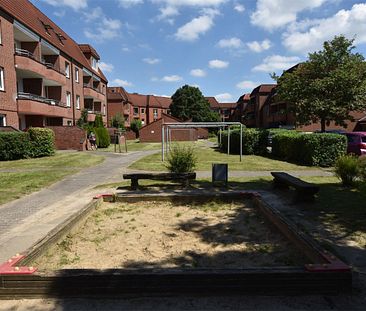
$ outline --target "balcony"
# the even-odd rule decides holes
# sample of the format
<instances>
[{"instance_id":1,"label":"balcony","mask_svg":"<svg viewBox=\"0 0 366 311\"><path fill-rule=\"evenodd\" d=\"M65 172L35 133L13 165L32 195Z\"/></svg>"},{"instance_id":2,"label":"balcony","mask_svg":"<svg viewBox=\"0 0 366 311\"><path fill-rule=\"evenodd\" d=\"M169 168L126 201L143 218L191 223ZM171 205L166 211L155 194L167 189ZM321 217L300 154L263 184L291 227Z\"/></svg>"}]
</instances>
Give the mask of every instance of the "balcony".
<instances>
[{"instance_id":1,"label":"balcony","mask_svg":"<svg viewBox=\"0 0 366 311\"><path fill-rule=\"evenodd\" d=\"M19 113L23 114L40 115L50 116L57 117L63 117L72 118L72 110L70 107L66 107L66 104L54 99L47 98L37 95L29 93L18 92L17 97Z\"/></svg>"},{"instance_id":2,"label":"balcony","mask_svg":"<svg viewBox=\"0 0 366 311\"><path fill-rule=\"evenodd\" d=\"M35 73L40 76L49 80L54 81L60 85L66 85L66 78L65 74L59 71L54 64L46 62L41 62L36 59L32 53L26 50L22 49L16 49L15 54L15 64L17 69L28 71Z\"/></svg>"},{"instance_id":3,"label":"balcony","mask_svg":"<svg viewBox=\"0 0 366 311\"><path fill-rule=\"evenodd\" d=\"M88 98L92 98L101 101L105 101L106 97L103 93L102 94L98 88L95 88L90 85L91 84L86 83L83 84L84 88L84 97Z\"/></svg>"}]
</instances>

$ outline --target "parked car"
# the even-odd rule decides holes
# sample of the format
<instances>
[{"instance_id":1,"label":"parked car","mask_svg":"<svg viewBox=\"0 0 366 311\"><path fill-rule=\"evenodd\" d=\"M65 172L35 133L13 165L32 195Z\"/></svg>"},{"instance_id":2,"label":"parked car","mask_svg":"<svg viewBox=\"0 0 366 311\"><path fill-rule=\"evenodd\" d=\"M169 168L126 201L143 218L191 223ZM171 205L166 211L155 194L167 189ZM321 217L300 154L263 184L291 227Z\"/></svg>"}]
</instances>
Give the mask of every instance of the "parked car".
<instances>
[{"instance_id":1,"label":"parked car","mask_svg":"<svg viewBox=\"0 0 366 311\"><path fill-rule=\"evenodd\" d=\"M348 146L347 151L348 153L352 153L358 155L366 155L366 132L351 132L346 134L348 142Z\"/></svg>"}]
</instances>

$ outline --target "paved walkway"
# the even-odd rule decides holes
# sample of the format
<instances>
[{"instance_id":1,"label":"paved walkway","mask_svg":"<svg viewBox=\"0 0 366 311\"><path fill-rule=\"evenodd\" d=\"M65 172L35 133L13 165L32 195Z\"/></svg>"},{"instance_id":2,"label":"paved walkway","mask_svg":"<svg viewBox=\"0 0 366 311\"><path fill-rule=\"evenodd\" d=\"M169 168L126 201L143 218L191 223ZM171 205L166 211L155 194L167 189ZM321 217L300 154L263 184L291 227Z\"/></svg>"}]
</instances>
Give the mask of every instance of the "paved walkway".
<instances>
[{"instance_id":1,"label":"paved walkway","mask_svg":"<svg viewBox=\"0 0 366 311\"><path fill-rule=\"evenodd\" d=\"M99 165L85 169L78 173L67 177L49 187L16 200L0 206L0 263L5 261L10 257L25 250L73 213L89 202L94 195L101 191L93 188L99 184L116 182L122 180L122 175L128 165L142 157L157 152L155 151L143 151L124 154L102 153L105 157L105 161Z\"/></svg>"}]
</instances>

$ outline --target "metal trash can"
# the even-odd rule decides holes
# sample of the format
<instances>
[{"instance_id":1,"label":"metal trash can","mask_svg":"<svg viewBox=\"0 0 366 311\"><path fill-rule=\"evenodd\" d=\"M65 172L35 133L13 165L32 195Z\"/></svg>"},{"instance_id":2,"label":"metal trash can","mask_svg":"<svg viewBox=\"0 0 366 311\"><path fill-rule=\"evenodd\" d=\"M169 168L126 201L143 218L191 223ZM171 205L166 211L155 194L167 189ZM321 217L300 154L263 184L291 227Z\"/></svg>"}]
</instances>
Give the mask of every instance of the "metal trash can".
<instances>
[{"instance_id":1,"label":"metal trash can","mask_svg":"<svg viewBox=\"0 0 366 311\"><path fill-rule=\"evenodd\" d=\"M222 163L218 164L212 164L212 183L219 182L224 182L225 184L225 186L227 186L228 180L228 165L227 163L223 164Z\"/></svg>"}]
</instances>

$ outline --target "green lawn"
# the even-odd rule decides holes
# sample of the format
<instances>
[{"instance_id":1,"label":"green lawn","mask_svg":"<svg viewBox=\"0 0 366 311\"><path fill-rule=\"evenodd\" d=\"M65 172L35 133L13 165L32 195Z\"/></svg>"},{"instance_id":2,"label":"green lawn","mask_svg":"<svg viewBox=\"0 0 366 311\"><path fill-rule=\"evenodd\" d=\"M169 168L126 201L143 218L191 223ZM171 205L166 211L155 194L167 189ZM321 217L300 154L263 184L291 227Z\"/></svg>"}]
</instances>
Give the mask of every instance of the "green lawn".
<instances>
[{"instance_id":1,"label":"green lawn","mask_svg":"<svg viewBox=\"0 0 366 311\"><path fill-rule=\"evenodd\" d=\"M83 168L89 167L100 163L104 160L104 156L97 156L86 153L58 153L54 156L50 157L12 161L6 161L0 162L0 204L2 204L21 197L32 192L39 190L52 184L67 176L75 173L79 171Z\"/></svg>"},{"instance_id":2,"label":"green lawn","mask_svg":"<svg viewBox=\"0 0 366 311\"><path fill-rule=\"evenodd\" d=\"M159 150L161 147L161 143L140 143L139 140L127 140L127 148L128 152L135 151L154 150ZM99 148L98 151L107 152L115 152L115 146L113 143L107 148ZM125 153L125 146L121 144L121 151ZM116 148L116 152L120 152L117 144Z\"/></svg>"},{"instance_id":3,"label":"green lawn","mask_svg":"<svg viewBox=\"0 0 366 311\"><path fill-rule=\"evenodd\" d=\"M226 153L222 153L213 148L207 147L204 142L200 141L195 144L196 154L198 160L198 164L196 170L200 171L212 169L212 163L229 163L229 170L258 171L266 171L279 170L283 171L294 170L304 170L315 169L312 167L302 166L259 156L251 155L243 155L242 162L239 159L239 155L227 155ZM135 162L129 167L130 169L154 171L165 171L167 170L164 164L161 160L161 153L147 156Z\"/></svg>"}]
</instances>

